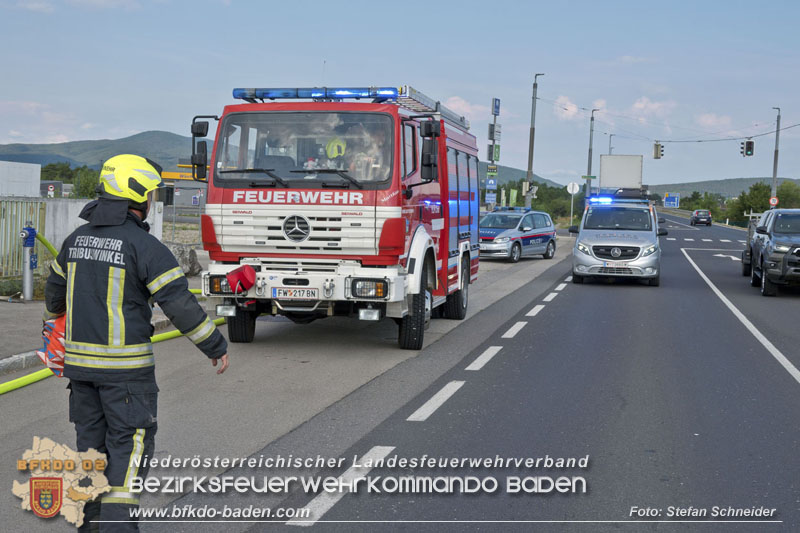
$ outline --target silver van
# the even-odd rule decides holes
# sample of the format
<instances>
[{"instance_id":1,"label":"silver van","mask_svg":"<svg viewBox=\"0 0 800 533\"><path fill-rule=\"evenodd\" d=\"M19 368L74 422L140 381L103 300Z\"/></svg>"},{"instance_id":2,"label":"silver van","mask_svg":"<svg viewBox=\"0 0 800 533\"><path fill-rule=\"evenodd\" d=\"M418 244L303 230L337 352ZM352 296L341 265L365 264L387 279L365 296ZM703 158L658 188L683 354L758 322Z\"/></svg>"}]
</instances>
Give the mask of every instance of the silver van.
<instances>
[{"instance_id":1,"label":"silver van","mask_svg":"<svg viewBox=\"0 0 800 533\"><path fill-rule=\"evenodd\" d=\"M580 284L588 277L616 277L635 278L645 280L652 286L658 286L660 282L660 262L661 252L658 237L667 235L667 231L658 227L659 220L653 207L645 200L626 200L607 197L592 197L587 205L580 225L570 227L569 232L577 235L573 251L572 270L572 282Z\"/></svg>"}]
</instances>

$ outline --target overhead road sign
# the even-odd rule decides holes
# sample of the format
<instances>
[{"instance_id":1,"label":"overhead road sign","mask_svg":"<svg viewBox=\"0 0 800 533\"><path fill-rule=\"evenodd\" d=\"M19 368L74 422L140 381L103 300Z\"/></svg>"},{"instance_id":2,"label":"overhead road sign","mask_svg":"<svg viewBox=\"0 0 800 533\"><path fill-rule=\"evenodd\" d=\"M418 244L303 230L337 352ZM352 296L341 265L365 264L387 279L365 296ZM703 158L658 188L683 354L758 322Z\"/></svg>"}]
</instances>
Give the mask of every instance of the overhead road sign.
<instances>
[{"instance_id":1,"label":"overhead road sign","mask_svg":"<svg viewBox=\"0 0 800 533\"><path fill-rule=\"evenodd\" d=\"M680 207L680 193L665 193L664 202L664 207L676 208L676 209Z\"/></svg>"}]
</instances>

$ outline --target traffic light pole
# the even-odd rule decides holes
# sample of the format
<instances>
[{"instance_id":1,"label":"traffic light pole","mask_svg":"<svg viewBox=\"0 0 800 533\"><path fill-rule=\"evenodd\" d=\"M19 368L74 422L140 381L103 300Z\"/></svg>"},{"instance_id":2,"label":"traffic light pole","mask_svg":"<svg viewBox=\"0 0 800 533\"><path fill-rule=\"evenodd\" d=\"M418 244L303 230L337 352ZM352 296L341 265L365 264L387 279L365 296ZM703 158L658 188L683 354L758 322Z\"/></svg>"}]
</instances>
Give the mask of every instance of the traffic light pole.
<instances>
[{"instance_id":1,"label":"traffic light pole","mask_svg":"<svg viewBox=\"0 0 800 533\"><path fill-rule=\"evenodd\" d=\"M591 109L590 128L590 134L588 154L587 176L591 176L592 162L593 140L594 118L594 113L600 109ZM588 198L591 194L591 178L587 178L586 182L586 186L585 197Z\"/></svg>"},{"instance_id":2,"label":"traffic light pole","mask_svg":"<svg viewBox=\"0 0 800 533\"><path fill-rule=\"evenodd\" d=\"M777 197L777 171L778 167L779 147L779 137L781 116L779 107L774 107L772 108L778 111L776 127L775 149L774 151L773 170L771 192L771 197Z\"/></svg>"},{"instance_id":3,"label":"traffic light pole","mask_svg":"<svg viewBox=\"0 0 800 533\"><path fill-rule=\"evenodd\" d=\"M535 133L535 118L538 86L537 77L545 75L542 73L536 73L534 79L532 97L532 105L530 129L528 162L526 178L529 186L524 198L524 204L526 208L531 208L532 199L531 186L533 182L533 171L532 167L533 163Z\"/></svg>"}]
</instances>

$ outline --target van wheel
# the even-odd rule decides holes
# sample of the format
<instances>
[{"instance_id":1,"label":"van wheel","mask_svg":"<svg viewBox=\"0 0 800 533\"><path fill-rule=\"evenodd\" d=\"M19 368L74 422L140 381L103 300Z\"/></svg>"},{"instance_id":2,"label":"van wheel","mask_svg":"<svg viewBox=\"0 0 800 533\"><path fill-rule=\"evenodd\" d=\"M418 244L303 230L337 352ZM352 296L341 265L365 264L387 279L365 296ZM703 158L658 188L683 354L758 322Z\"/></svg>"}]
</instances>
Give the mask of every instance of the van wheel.
<instances>
[{"instance_id":1,"label":"van wheel","mask_svg":"<svg viewBox=\"0 0 800 533\"><path fill-rule=\"evenodd\" d=\"M467 314L470 273L470 263L468 258L465 258L462 265L461 285L460 289L447 297L445 304L441 306L444 319L445 318L459 320L463 320Z\"/></svg>"},{"instance_id":2,"label":"van wheel","mask_svg":"<svg viewBox=\"0 0 800 533\"><path fill-rule=\"evenodd\" d=\"M575 284L583 284L584 282L584 276L573 274L572 277L572 282Z\"/></svg>"},{"instance_id":3,"label":"van wheel","mask_svg":"<svg viewBox=\"0 0 800 533\"><path fill-rule=\"evenodd\" d=\"M424 265L421 275L420 285L421 289L419 293L412 296L412 309L409 309L410 313L401 319L399 330L398 341L401 348L409 350L418 350L422 348L424 337L424 331L430 320L431 313L432 295L427 282L427 265Z\"/></svg>"},{"instance_id":4,"label":"van wheel","mask_svg":"<svg viewBox=\"0 0 800 533\"><path fill-rule=\"evenodd\" d=\"M745 254L743 251L741 260L742 266L742 276L747 276L751 275L752 265L749 263L745 263Z\"/></svg>"},{"instance_id":5,"label":"van wheel","mask_svg":"<svg viewBox=\"0 0 800 533\"><path fill-rule=\"evenodd\" d=\"M657 277L651 278L648 281L649 286L660 286L660 275L655 276Z\"/></svg>"},{"instance_id":6,"label":"van wheel","mask_svg":"<svg viewBox=\"0 0 800 533\"><path fill-rule=\"evenodd\" d=\"M765 272L762 263L761 274L761 292L762 296L777 296L777 285L773 282L769 280Z\"/></svg>"},{"instance_id":7,"label":"van wheel","mask_svg":"<svg viewBox=\"0 0 800 533\"><path fill-rule=\"evenodd\" d=\"M761 282L760 278L757 274L756 269L754 265L752 265L753 258L753 254L751 252L751 264L750 283L752 287L761 287Z\"/></svg>"},{"instance_id":8,"label":"van wheel","mask_svg":"<svg viewBox=\"0 0 800 533\"><path fill-rule=\"evenodd\" d=\"M548 260L553 258L555 253L556 247L554 241L550 240L548 244L546 250L547 251L543 254L543 258Z\"/></svg>"},{"instance_id":9,"label":"van wheel","mask_svg":"<svg viewBox=\"0 0 800 533\"><path fill-rule=\"evenodd\" d=\"M256 319L259 313L252 311L247 311L237 307L235 316L227 318L228 334L230 342L235 343L251 343L254 338Z\"/></svg>"},{"instance_id":10,"label":"van wheel","mask_svg":"<svg viewBox=\"0 0 800 533\"><path fill-rule=\"evenodd\" d=\"M516 263L520 260L522 251L520 243L514 243L512 246L509 258L510 263Z\"/></svg>"}]
</instances>

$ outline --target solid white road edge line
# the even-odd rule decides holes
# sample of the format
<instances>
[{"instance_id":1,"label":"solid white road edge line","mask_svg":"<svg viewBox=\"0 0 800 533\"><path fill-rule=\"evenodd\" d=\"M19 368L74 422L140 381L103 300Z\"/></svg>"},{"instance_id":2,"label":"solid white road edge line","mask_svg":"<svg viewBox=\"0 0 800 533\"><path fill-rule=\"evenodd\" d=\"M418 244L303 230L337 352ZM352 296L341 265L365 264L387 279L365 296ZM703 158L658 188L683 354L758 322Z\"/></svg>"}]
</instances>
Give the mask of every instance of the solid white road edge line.
<instances>
[{"instance_id":1,"label":"solid white road edge line","mask_svg":"<svg viewBox=\"0 0 800 533\"><path fill-rule=\"evenodd\" d=\"M304 507L310 511L308 518L294 518L286 522L286 525L306 527L314 525L328 511L340 500L345 496L346 492L323 492L318 495ZM361 459L361 464L366 464L373 463L384 458L396 448L392 446L375 446L366 453ZM339 478L343 483L351 483L357 478L366 476L372 469L372 467L354 466L343 473Z\"/></svg>"},{"instance_id":2,"label":"solid white road edge line","mask_svg":"<svg viewBox=\"0 0 800 533\"><path fill-rule=\"evenodd\" d=\"M555 291L560 291L564 289L567 286L566 283L560 283L555 289Z\"/></svg>"},{"instance_id":3,"label":"solid white road edge line","mask_svg":"<svg viewBox=\"0 0 800 533\"><path fill-rule=\"evenodd\" d=\"M409 417L408 416L407 421L424 421L432 414L460 388L464 385L465 381L452 381L447 384L429 400Z\"/></svg>"},{"instance_id":4,"label":"solid white road edge line","mask_svg":"<svg viewBox=\"0 0 800 533\"><path fill-rule=\"evenodd\" d=\"M556 292L552 292L542 299L546 302L550 302L559 294Z\"/></svg>"},{"instance_id":5,"label":"solid white road edge line","mask_svg":"<svg viewBox=\"0 0 800 533\"><path fill-rule=\"evenodd\" d=\"M534 306L527 314L526 312L526 316L532 317L537 315L545 306L541 304Z\"/></svg>"},{"instance_id":6,"label":"solid white road edge line","mask_svg":"<svg viewBox=\"0 0 800 533\"><path fill-rule=\"evenodd\" d=\"M502 336L502 338L512 338L528 323L524 321L519 321L506 331Z\"/></svg>"},{"instance_id":7,"label":"solid white road edge line","mask_svg":"<svg viewBox=\"0 0 800 533\"><path fill-rule=\"evenodd\" d=\"M787 371L800 384L800 371L750 322L745 315L738 310L734 305L714 284L702 271L691 258L685 249L681 248L683 254L705 282L720 299L748 330Z\"/></svg>"},{"instance_id":8,"label":"solid white road edge line","mask_svg":"<svg viewBox=\"0 0 800 533\"><path fill-rule=\"evenodd\" d=\"M502 346L490 346L468 366L465 370L470 371L478 371L496 355L502 348Z\"/></svg>"}]
</instances>

